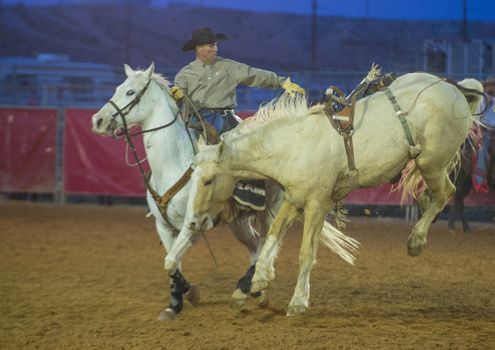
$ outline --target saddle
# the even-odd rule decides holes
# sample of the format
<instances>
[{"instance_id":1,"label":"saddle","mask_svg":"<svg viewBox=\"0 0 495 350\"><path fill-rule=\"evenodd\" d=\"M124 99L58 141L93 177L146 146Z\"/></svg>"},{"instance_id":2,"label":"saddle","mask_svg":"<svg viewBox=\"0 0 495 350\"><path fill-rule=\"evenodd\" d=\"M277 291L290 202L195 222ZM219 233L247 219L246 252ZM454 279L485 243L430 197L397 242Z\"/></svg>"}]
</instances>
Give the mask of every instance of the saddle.
<instances>
[{"instance_id":1,"label":"saddle","mask_svg":"<svg viewBox=\"0 0 495 350\"><path fill-rule=\"evenodd\" d=\"M196 130L202 134L206 134L206 143L211 145L220 143L220 137L216 129L210 124L205 121L202 122L204 123L198 122L192 122L188 124L188 127L192 129Z\"/></svg>"},{"instance_id":2,"label":"saddle","mask_svg":"<svg viewBox=\"0 0 495 350\"><path fill-rule=\"evenodd\" d=\"M356 176L358 171L355 165L352 137L354 130L353 124L355 105L356 100L360 99L385 89L396 79L396 73L389 73L379 78L379 70L378 66L372 66L368 76L352 91L350 95L346 97L342 90L334 86L330 86L326 93L327 99L325 103L324 111L331 124L334 128L344 139L344 144L348 161L348 176ZM376 71L378 78L372 78Z\"/></svg>"}]
</instances>

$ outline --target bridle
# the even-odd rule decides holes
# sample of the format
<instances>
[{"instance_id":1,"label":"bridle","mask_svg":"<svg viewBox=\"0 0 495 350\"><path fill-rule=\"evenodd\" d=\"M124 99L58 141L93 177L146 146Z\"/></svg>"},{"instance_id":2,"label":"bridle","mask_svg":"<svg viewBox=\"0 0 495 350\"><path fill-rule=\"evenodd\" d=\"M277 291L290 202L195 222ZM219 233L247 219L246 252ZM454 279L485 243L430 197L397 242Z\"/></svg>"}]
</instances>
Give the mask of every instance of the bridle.
<instances>
[{"instance_id":1,"label":"bridle","mask_svg":"<svg viewBox=\"0 0 495 350\"><path fill-rule=\"evenodd\" d=\"M161 126L150 129L144 130L138 132L130 133L128 127L127 121L125 117L129 114L132 109L140 103L141 99L148 88L152 79L148 79L148 80L144 86L136 96L126 105L121 109L115 102L110 99L108 103L114 107L116 111L112 116L112 123L115 124L115 120L119 115L122 120L124 130L124 134L125 138L131 147L132 140L130 144L130 137L150 132L159 130L170 126L176 122L179 114L179 110L175 115L172 121Z\"/></svg>"}]
</instances>

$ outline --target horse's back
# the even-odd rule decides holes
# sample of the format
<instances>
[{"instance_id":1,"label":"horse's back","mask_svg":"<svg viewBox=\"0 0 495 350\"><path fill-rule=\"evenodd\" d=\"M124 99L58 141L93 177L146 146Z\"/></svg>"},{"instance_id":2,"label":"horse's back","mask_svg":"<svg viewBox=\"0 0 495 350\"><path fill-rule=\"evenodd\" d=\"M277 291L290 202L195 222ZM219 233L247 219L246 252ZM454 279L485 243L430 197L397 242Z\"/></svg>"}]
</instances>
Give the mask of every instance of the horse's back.
<instances>
[{"instance_id":1,"label":"horse's back","mask_svg":"<svg viewBox=\"0 0 495 350\"><path fill-rule=\"evenodd\" d=\"M409 90L418 86L419 85L426 85L437 81L440 79L436 76L428 73L420 72L414 72L412 73L408 73L400 76L395 79L390 86L390 89L394 91L399 91L405 89Z\"/></svg>"}]
</instances>

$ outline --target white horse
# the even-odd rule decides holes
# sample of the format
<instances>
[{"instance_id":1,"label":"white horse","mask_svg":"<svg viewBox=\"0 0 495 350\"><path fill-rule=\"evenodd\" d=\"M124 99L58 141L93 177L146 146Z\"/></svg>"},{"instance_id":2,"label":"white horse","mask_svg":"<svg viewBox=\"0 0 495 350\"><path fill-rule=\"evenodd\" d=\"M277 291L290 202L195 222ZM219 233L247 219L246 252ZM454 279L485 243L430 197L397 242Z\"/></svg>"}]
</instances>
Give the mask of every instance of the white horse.
<instances>
[{"instance_id":1,"label":"white horse","mask_svg":"<svg viewBox=\"0 0 495 350\"><path fill-rule=\"evenodd\" d=\"M139 125L144 132L143 139L147 159L152 172L149 182L152 189L161 195L168 191L188 169L196 152L195 143L179 113L178 107L170 94L167 81L159 75L154 73L154 64L144 71L133 71L128 65L124 66L127 79L118 87L110 102L104 105L92 118L93 132L103 135L112 136L126 134L135 125ZM167 252L171 251L177 236L183 225L190 186L189 181L171 199L166 208L165 219L151 194L147 190L147 202L156 222L156 229ZM234 207L235 211L229 213L229 226L234 235L249 250L251 266L245 276L240 279L233 296L237 302L242 303L249 293L250 283L256 261L259 254L262 238L249 224L249 219L254 213ZM160 313L159 319L173 319L182 309L183 294L194 306L199 300L199 289L185 280L180 271L183 254L179 256L174 255L174 269L169 268L171 286L170 305ZM262 213L259 221L263 231L266 232L272 218ZM278 208L276 194L267 187L267 195L271 200L270 204L273 211ZM251 294L261 304L267 304L266 296L262 293ZM233 207L230 203L226 206L230 211ZM184 245L188 246L193 243L189 241Z\"/></svg>"},{"instance_id":2,"label":"white horse","mask_svg":"<svg viewBox=\"0 0 495 350\"><path fill-rule=\"evenodd\" d=\"M305 99L283 97L258 111L254 119L226 134L220 144L208 147L196 156L186 225L199 226L212 220L209 203L225 196L221 191L231 191L236 181L243 178L274 179L285 189L285 199L271 227L256 266L256 271L252 281L251 292L263 290L274 277L273 265L282 236L282 229L289 225L304 211L304 229L299 258L300 268L297 285L288 309L288 316L303 312L308 308L310 270L316 255L317 237L323 226L326 213L354 189L379 185L397 177L411 158L411 147L391 102L384 92L378 92L356 102L353 138L357 175L350 172L342 138L331 125L321 104L308 108ZM388 87L397 100L397 106L403 107L419 155L412 161L402 180L404 195L413 193L422 180L428 188L418 196L424 214L414 226L408 241L409 255L417 256L425 245L429 226L456 189L447 175L458 159L457 150L467 136L482 96L472 93L462 93L459 88L426 73L411 73L398 78ZM461 86L482 91L482 85L473 78L460 82Z\"/></svg>"}]
</instances>

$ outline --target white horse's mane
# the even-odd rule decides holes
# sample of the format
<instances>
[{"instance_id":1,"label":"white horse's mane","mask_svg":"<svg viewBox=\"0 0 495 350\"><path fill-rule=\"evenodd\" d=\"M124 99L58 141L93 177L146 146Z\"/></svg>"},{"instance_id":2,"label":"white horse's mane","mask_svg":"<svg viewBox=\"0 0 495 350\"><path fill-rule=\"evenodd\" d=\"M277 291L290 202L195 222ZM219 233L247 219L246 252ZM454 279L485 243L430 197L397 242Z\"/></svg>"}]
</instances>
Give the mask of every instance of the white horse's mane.
<instances>
[{"instance_id":1,"label":"white horse's mane","mask_svg":"<svg viewBox=\"0 0 495 350\"><path fill-rule=\"evenodd\" d=\"M169 87L170 83L165 77L158 73L154 72L153 71L151 78L151 79L157 83L162 90L170 94L170 90ZM133 74L145 73L145 70L137 70L133 72L135 73Z\"/></svg>"},{"instance_id":2,"label":"white horse's mane","mask_svg":"<svg viewBox=\"0 0 495 350\"><path fill-rule=\"evenodd\" d=\"M271 101L261 106L259 110L252 116L244 120L235 128L221 135L221 141L228 141L240 135L253 131L262 127L275 120L286 118L303 118L310 114L316 113L321 111L323 107L322 105L316 105L312 107L308 107L308 102L305 96L298 94L294 96L287 94L283 94L282 96L275 98Z\"/></svg>"},{"instance_id":3,"label":"white horse's mane","mask_svg":"<svg viewBox=\"0 0 495 350\"><path fill-rule=\"evenodd\" d=\"M169 85L170 83L165 77L158 73L153 73L151 77L151 79L155 81L160 87L160 88L166 92L169 92Z\"/></svg>"}]
</instances>

